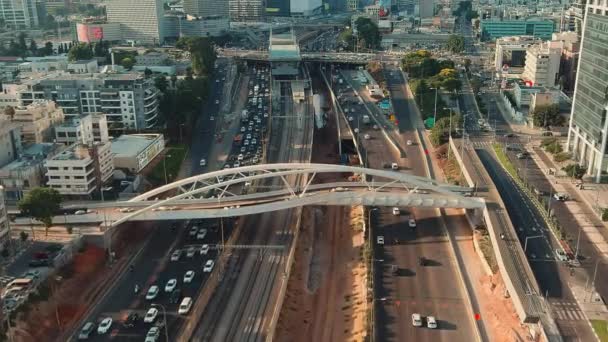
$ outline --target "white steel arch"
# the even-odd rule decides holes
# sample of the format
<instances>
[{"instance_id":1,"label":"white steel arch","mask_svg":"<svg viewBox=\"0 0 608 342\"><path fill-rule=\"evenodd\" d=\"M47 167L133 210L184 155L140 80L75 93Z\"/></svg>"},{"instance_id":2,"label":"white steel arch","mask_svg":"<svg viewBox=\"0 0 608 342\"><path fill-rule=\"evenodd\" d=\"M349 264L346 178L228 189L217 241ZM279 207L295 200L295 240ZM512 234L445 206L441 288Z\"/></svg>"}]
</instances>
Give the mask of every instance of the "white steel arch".
<instances>
[{"instance_id":1,"label":"white steel arch","mask_svg":"<svg viewBox=\"0 0 608 342\"><path fill-rule=\"evenodd\" d=\"M484 206L483 201L462 196L457 190L468 191L469 189L439 183L434 180L398 172L341 165L300 163L278 163L257 165L217 171L186 178L155 189L129 200L126 204L153 201L150 205L123 216L112 223L113 227L157 208L187 201L197 202L206 197L210 198L210 191L220 192L215 199L218 203L231 202L230 197L236 199L241 196L228 191L230 187L271 178L280 179L290 195L279 202L254 205L244 208L230 208L230 213L236 215L258 213L311 204L344 205L352 204L375 205L389 205L480 208ZM360 180L350 184L357 184L360 189L363 184L366 191L349 192L349 194L308 194L308 189L317 173L350 173L361 175ZM295 175L310 175L305 186L293 188L285 177ZM225 211L217 214L217 209L207 209L209 217L228 216ZM398 184L406 191L390 195L389 190ZM431 194L408 194L413 190L423 190ZM377 182L376 177L389 181ZM373 177L371 181L366 180L367 176ZM285 201L292 201L288 205ZM335 188L340 192L344 190Z\"/></svg>"}]
</instances>

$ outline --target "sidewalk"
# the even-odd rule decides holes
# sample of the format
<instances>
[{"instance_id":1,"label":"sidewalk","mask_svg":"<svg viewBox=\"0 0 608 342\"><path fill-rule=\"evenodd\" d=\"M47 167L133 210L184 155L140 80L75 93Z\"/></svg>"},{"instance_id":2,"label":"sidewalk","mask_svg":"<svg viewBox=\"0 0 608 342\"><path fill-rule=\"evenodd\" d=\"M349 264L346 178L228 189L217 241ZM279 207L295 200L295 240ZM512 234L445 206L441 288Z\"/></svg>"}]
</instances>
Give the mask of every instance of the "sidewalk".
<instances>
[{"instance_id":1,"label":"sidewalk","mask_svg":"<svg viewBox=\"0 0 608 342\"><path fill-rule=\"evenodd\" d=\"M589 240L593 243L604 258L608 261L608 243L605 236L608 232L603 229L607 227L606 223L601 221L589 200L589 195L596 194L605 201L608 200L608 192L588 190L581 190L572 185L570 178L559 178L546 172L544 174L553 189L553 193L559 192L568 193L573 200L567 201L564 204L570 212ZM550 158L542 149L537 146L528 146L527 150L531 152L531 157L538 166L543 170L547 170L550 168L559 169L559 166L555 165Z\"/></svg>"}]
</instances>

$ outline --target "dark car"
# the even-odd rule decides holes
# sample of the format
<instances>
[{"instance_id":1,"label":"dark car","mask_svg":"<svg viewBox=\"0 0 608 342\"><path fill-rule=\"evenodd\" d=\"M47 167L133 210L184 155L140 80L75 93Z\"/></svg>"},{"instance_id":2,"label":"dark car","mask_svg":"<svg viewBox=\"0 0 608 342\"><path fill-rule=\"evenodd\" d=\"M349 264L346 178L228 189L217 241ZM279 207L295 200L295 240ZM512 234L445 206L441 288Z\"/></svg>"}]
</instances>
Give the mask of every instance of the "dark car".
<instances>
[{"instance_id":1,"label":"dark car","mask_svg":"<svg viewBox=\"0 0 608 342\"><path fill-rule=\"evenodd\" d=\"M47 259L33 259L27 264L31 267L42 267L49 266L49 260Z\"/></svg>"},{"instance_id":2,"label":"dark car","mask_svg":"<svg viewBox=\"0 0 608 342\"><path fill-rule=\"evenodd\" d=\"M170 296L169 301L170 303L175 304L179 303L181 298L181 289L177 288L173 290Z\"/></svg>"},{"instance_id":3,"label":"dark car","mask_svg":"<svg viewBox=\"0 0 608 342\"><path fill-rule=\"evenodd\" d=\"M421 266L425 266L427 263L427 261L425 257L420 257L419 260L419 265Z\"/></svg>"},{"instance_id":4,"label":"dark car","mask_svg":"<svg viewBox=\"0 0 608 342\"><path fill-rule=\"evenodd\" d=\"M127 318L123 324L125 328L130 328L134 327L139 320L140 318L139 314L138 314L134 312L130 314L129 314Z\"/></svg>"}]
</instances>

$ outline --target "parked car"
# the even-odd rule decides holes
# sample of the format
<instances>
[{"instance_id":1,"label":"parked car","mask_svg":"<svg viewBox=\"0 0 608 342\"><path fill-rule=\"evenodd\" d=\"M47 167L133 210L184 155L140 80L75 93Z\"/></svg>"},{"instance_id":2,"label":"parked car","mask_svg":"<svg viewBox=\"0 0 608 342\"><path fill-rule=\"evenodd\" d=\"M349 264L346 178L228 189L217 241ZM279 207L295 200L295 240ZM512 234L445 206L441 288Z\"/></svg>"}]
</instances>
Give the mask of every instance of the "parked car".
<instances>
[{"instance_id":1,"label":"parked car","mask_svg":"<svg viewBox=\"0 0 608 342\"><path fill-rule=\"evenodd\" d=\"M384 236L377 236L377 244L380 245L384 245Z\"/></svg>"},{"instance_id":2,"label":"parked car","mask_svg":"<svg viewBox=\"0 0 608 342\"><path fill-rule=\"evenodd\" d=\"M393 207L392 212L393 215L395 216L399 216L400 214L400 209L397 207Z\"/></svg>"},{"instance_id":3,"label":"parked car","mask_svg":"<svg viewBox=\"0 0 608 342\"><path fill-rule=\"evenodd\" d=\"M413 314L412 315L412 325L415 327L421 327L422 325L422 317L420 314L416 313L415 313Z\"/></svg>"},{"instance_id":4,"label":"parked car","mask_svg":"<svg viewBox=\"0 0 608 342\"><path fill-rule=\"evenodd\" d=\"M427 319L427 327L431 329L436 329L438 325L436 320L434 316L428 316Z\"/></svg>"}]
</instances>

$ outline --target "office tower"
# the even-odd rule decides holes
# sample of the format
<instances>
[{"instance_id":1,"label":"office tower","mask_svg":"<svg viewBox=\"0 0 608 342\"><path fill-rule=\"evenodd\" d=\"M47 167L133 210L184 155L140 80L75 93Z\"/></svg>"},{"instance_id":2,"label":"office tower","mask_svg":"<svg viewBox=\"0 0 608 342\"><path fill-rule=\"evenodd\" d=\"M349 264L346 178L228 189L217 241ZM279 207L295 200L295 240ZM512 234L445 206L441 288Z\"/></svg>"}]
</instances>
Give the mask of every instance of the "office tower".
<instances>
[{"instance_id":1,"label":"office tower","mask_svg":"<svg viewBox=\"0 0 608 342\"><path fill-rule=\"evenodd\" d=\"M0 0L0 19L2 19L7 26L13 29L30 29L39 26L40 22L38 12L38 8L35 0Z\"/></svg>"},{"instance_id":2,"label":"office tower","mask_svg":"<svg viewBox=\"0 0 608 342\"><path fill-rule=\"evenodd\" d=\"M603 1L591 1L587 4L584 22L581 49L568 135L567 146L573 157L579 164L587 168L587 174L593 177L594 181L600 181L602 172L606 172L608 164L608 122L607 118L608 110L608 66L605 62L608 37L608 8Z\"/></svg>"},{"instance_id":3,"label":"office tower","mask_svg":"<svg viewBox=\"0 0 608 342\"><path fill-rule=\"evenodd\" d=\"M230 19L234 21L256 21L261 19L264 15L265 5L263 0L229 0L229 11Z\"/></svg>"},{"instance_id":4,"label":"office tower","mask_svg":"<svg viewBox=\"0 0 608 342\"><path fill-rule=\"evenodd\" d=\"M121 26L123 40L133 41L137 43L158 45L162 43L164 39L163 22L164 9L162 0L109 0L106 5L107 19L108 23L119 23Z\"/></svg>"},{"instance_id":5,"label":"office tower","mask_svg":"<svg viewBox=\"0 0 608 342\"><path fill-rule=\"evenodd\" d=\"M209 0L183 0L184 13L199 17L212 17L219 16L226 17L229 13L227 1Z\"/></svg>"}]
</instances>

